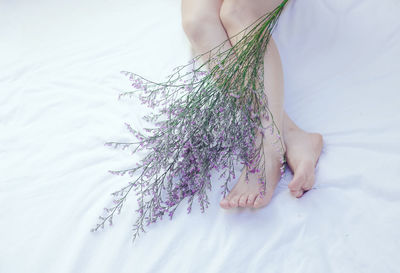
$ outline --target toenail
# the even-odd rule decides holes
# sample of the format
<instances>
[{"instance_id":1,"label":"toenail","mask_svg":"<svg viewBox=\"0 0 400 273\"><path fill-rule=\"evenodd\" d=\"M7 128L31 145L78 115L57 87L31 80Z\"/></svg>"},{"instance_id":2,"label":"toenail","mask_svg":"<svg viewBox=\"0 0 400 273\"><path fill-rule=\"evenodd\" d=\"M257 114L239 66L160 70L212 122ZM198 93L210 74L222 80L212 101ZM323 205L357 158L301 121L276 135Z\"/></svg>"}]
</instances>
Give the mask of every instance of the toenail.
<instances>
[{"instance_id":1,"label":"toenail","mask_svg":"<svg viewBox=\"0 0 400 273\"><path fill-rule=\"evenodd\" d=\"M304 193L304 191L298 191L297 195L295 196L298 198L302 197Z\"/></svg>"}]
</instances>

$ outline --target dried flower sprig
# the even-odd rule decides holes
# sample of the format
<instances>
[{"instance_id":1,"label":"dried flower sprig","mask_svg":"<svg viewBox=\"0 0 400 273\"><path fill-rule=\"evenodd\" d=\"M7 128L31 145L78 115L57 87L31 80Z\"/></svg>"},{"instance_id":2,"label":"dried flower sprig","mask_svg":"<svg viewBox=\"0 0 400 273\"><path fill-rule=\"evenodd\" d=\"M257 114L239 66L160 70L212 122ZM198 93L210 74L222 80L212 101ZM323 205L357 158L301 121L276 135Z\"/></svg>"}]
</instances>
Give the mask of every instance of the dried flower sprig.
<instances>
[{"instance_id":1,"label":"dried flower sprig","mask_svg":"<svg viewBox=\"0 0 400 273\"><path fill-rule=\"evenodd\" d=\"M228 40L208 52L193 58L188 64L177 67L165 82L157 83L130 72L122 72L132 81L132 85L136 90L123 93L119 97L136 95L139 91L139 97L142 102L157 111L143 117L145 121L155 124L153 128L144 128L145 134L133 128L130 124L126 124L127 128L138 141L132 142L106 142L107 146L124 149L129 148L134 152L146 150L147 154L135 167L110 172L116 175L129 175L134 178L128 185L113 193L113 206L105 209L105 216L99 216L100 222L90 231L96 231L107 223L111 225L115 214L119 214L130 192L136 192L138 202L137 217L134 227L133 241L150 224L155 222L167 215L172 218L178 206L186 199L188 203L187 212L191 211L193 203L196 198L203 213L209 204L207 193L212 187L210 178L212 169L221 172L220 179L224 178L222 193L224 197L229 191L228 183L235 178L234 163L238 161L245 165L247 178L249 173L259 173L261 194L265 193L266 186L265 157L263 146L264 136L257 142L257 136L267 134L274 137L274 145L281 155L281 173L284 173L284 147L279 130L268 107L268 102L264 89L264 55L273 30L285 5L288 0L284 0L276 9L260 18L250 26L237 35L243 35L238 42L227 50L223 50Z\"/></svg>"}]
</instances>

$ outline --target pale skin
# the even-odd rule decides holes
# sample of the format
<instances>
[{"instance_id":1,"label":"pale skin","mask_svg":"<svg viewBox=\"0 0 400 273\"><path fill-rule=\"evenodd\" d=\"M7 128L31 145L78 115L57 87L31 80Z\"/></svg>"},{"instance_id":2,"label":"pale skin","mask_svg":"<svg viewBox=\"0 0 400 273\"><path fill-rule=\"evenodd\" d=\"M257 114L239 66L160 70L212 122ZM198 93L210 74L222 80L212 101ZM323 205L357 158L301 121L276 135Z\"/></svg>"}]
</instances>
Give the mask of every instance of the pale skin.
<instances>
[{"instance_id":1,"label":"pale skin","mask_svg":"<svg viewBox=\"0 0 400 273\"><path fill-rule=\"evenodd\" d=\"M265 91L268 97L269 107L275 122L283 138L285 155L289 166L294 174L288 186L291 194L299 199L304 193L312 188L315 182L315 168L321 152L323 143L322 136L317 133L308 133L298 127L286 113L283 107L284 83L282 65L278 49L273 39L270 40L264 59L264 79ZM200 54L208 51L238 33L263 15L273 10L282 0L182 0L182 20L183 28L196 54ZM258 182L257 174L249 174L249 181L245 180L244 169L235 185L227 196L221 200L220 206L225 209L241 207L260 208L268 204L280 179L280 154L273 146L271 137L266 134L263 141L266 158L267 188L264 196L260 195L261 186ZM225 44L226 49L235 44L241 37L237 37L230 40L230 44ZM262 135L258 134L259 140Z\"/></svg>"}]
</instances>

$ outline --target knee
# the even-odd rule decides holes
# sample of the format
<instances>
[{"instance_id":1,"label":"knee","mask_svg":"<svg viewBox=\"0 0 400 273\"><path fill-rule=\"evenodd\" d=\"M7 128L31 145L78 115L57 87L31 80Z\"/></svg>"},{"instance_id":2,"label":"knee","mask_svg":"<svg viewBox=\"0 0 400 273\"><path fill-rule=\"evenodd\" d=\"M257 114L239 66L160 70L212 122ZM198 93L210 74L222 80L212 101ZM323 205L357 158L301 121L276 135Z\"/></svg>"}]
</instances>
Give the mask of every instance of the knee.
<instances>
[{"instance_id":1,"label":"knee","mask_svg":"<svg viewBox=\"0 0 400 273\"><path fill-rule=\"evenodd\" d=\"M220 10L220 19L226 30L232 29L235 30L241 27L246 23L247 19L253 17L251 9L249 7L249 0L224 0Z\"/></svg>"},{"instance_id":2,"label":"knee","mask_svg":"<svg viewBox=\"0 0 400 273\"><path fill-rule=\"evenodd\" d=\"M198 13L194 12L192 13L187 13L182 15L182 26L185 33L189 39L191 43L201 43L207 38L207 34L211 31L213 26L215 26L215 23L218 23L219 17L214 15L205 13Z\"/></svg>"}]
</instances>

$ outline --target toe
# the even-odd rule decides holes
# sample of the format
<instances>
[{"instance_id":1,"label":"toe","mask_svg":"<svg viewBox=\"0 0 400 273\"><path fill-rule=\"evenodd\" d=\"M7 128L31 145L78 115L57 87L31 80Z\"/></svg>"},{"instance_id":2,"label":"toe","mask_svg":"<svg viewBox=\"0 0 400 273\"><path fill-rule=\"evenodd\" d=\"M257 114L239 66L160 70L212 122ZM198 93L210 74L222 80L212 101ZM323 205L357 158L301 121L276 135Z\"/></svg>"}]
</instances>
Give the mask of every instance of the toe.
<instances>
[{"instance_id":1,"label":"toe","mask_svg":"<svg viewBox=\"0 0 400 273\"><path fill-rule=\"evenodd\" d=\"M306 182L307 181L306 176L304 173L296 172L292 180L289 184L288 187L290 190L291 194L295 197L296 197L302 194L302 190Z\"/></svg>"},{"instance_id":2,"label":"toe","mask_svg":"<svg viewBox=\"0 0 400 273\"><path fill-rule=\"evenodd\" d=\"M295 198L299 198L303 196L304 192L303 190L299 190L297 191L291 191L292 196L297 197Z\"/></svg>"},{"instance_id":3,"label":"toe","mask_svg":"<svg viewBox=\"0 0 400 273\"><path fill-rule=\"evenodd\" d=\"M303 187L303 190L307 191L312 189L313 185L314 187L315 180L315 176L313 172L309 177L305 183Z\"/></svg>"},{"instance_id":4,"label":"toe","mask_svg":"<svg viewBox=\"0 0 400 273\"><path fill-rule=\"evenodd\" d=\"M220 206L225 209L229 209L229 200L227 198L224 198L222 201L221 199Z\"/></svg>"},{"instance_id":5,"label":"toe","mask_svg":"<svg viewBox=\"0 0 400 273\"><path fill-rule=\"evenodd\" d=\"M248 197L248 195L246 194L242 194L242 195L239 200L239 206L244 208L244 206L245 208L247 203Z\"/></svg>"},{"instance_id":6,"label":"toe","mask_svg":"<svg viewBox=\"0 0 400 273\"><path fill-rule=\"evenodd\" d=\"M255 199L256 199L257 195L255 194L249 194L248 199L247 197L247 202L246 207L253 207Z\"/></svg>"},{"instance_id":7,"label":"toe","mask_svg":"<svg viewBox=\"0 0 400 273\"><path fill-rule=\"evenodd\" d=\"M231 209L232 208L236 208L238 207L238 203L239 201L240 195L236 195L231 198L229 204Z\"/></svg>"},{"instance_id":8,"label":"toe","mask_svg":"<svg viewBox=\"0 0 400 273\"><path fill-rule=\"evenodd\" d=\"M304 193L305 192L311 189L314 184L315 180L314 168L312 164L307 163L304 163L296 170L293 178L291 182L290 182L288 186L292 195L297 198L301 197Z\"/></svg>"},{"instance_id":9,"label":"toe","mask_svg":"<svg viewBox=\"0 0 400 273\"><path fill-rule=\"evenodd\" d=\"M253 207L257 209L258 208L260 208L266 206L269 202L270 198L267 197L269 196L263 196L259 194L256 198L254 202L254 203Z\"/></svg>"},{"instance_id":10,"label":"toe","mask_svg":"<svg viewBox=\"0 0 400 273\"><path fill-rule=\"evenodd\" d=\"M298 171L299 172L295 173L293 178L288 185L288 188L292 191L296 191L302 188L305 183L306 179L306 175L302 172Z\"/></svg>"}]
</instances>

